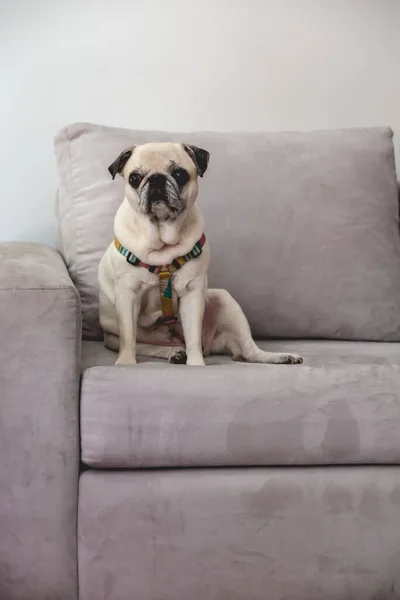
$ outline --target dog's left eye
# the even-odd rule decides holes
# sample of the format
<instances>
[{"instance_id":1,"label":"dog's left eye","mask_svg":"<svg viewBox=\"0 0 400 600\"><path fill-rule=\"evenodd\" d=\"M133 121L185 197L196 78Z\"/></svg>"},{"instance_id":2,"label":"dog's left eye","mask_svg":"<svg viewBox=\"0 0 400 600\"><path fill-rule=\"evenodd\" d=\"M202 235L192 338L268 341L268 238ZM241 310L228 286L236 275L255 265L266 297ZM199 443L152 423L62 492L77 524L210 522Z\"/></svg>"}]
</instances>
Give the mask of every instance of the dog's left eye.
<instances>
[{"instance_id":1,"label":"dog's left eye","mask_svg":"<svg viewBox=\"0 0 400 600\"><path fill-rule=\"evenodd\" d=\"M189 175L187 171L185 169L181 168L177 168L173 170L171 174L172 176L176 181L180 187L184 186L189 180Z\"/></svg>"},{"instance_id":2,"label":"dog's left eye","mask_svg":"<svg viewBox=\"0 0 400 600\"><path fill-rule=\"evenodd\" d=\"M142 176L139 173L135 172L131 172L129 176L129 183L134 189L138 188L142 180Z\"/></svg>"}]
</instances>

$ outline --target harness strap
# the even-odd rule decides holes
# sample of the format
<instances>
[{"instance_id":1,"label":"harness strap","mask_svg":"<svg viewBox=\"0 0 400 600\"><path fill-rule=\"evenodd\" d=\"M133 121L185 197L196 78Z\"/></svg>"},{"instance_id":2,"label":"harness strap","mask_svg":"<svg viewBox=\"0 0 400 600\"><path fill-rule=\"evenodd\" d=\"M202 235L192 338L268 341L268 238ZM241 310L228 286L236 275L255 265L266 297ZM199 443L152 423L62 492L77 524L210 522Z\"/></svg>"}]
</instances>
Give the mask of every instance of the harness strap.
<instances>
[{"instance_id":1,"label":"harness strap","mask_svg":"<svg viewBox=\"0 0 400 600\"><path fill-rule=\"evenodd\" d=\"M174 312L172 292L172 276L171 272L167 271L161 271L159 274L160 296L162 316L158 318L156 325L160 326L163 325L174 325L178 320Z\"/></svg>"},{"instance_id":2,"label":"harness strap","mask_svg":"<svg viewBox=\"0 0 400 600\"><path fill-rule=\"evenodd\" d=\"M125 257L127 262L133 266L145 268L150 272L159 275L160 293L160 299L162 315L156 322L156 326L161 326L163 325L172 326L177 323L178 318L174 313L172 289L172 273L178 270L191 259L198 258L202 253L202 249L206 241L206 237L204 233L197 243L196 243L190 252L182 256L175 258L169 265L161 266L149 265L143 262L131 252L122 245L115 236L114 243L117 250Z\"/></svg>"}]
</instances>

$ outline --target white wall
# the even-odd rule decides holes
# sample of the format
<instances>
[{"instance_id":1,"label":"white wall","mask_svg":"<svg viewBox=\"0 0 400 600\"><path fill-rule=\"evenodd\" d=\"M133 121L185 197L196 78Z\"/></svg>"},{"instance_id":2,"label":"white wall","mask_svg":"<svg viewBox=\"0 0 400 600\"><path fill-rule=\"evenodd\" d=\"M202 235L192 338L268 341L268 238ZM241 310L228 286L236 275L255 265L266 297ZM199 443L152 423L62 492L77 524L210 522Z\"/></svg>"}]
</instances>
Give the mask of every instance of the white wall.
<instances>
[{"instance_id":1,"label":"white wall","mask_svg":"<svg viewBox=\"0 0 400 600\"><path fill-rule=\"evenodd\" d=\"M182 130L198 129L253 130L305 129L389 124L400 134L400 0L392 0L0 0L0 240L34 240L52 243L55 237L54 197L57 181L52 148L53 134L64 125L79 120L139 128Z\"/></svg>"}]
</instances>

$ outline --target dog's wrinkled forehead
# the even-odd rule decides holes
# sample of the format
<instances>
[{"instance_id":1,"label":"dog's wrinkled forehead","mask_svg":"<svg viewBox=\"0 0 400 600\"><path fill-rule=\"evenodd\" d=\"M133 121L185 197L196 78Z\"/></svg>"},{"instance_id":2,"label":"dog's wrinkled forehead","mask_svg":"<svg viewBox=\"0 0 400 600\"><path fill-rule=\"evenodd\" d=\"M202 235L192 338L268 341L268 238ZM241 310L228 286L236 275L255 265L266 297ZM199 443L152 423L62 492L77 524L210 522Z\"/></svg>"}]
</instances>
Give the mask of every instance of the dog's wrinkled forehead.
<instances>
[{"instance_id":1,"label":"dog's wrinkled forehead","mask_svg":"<svg viewBox=\"0 0 400 600\"><path fill-rule=\"evenodd\" d=\"M126 164L125 173L129 172L136 169L145 171L158 172L169 171L172 165L178 165L190 172L196 173L196 166L181 144L167 143L148 143L135 147L130 158Z\"/></svg>"},{"instance_id":2,"label":"dog's wrinkled forehead","mask_svg":"<svg viewBox=\"0 0 400 600\"><path fill-rule=\"evenodd\" d=\"M193 145L178 143L163 142L165 143L149 143L128 148L121 153L108 168L113 180L117 174L127 177L134 170L150 172L164 171L166 172L173 166L178 166L183 168L191 175L202 177L207 169L210 155L208 151Z\"/></svg>"}]
</instances>

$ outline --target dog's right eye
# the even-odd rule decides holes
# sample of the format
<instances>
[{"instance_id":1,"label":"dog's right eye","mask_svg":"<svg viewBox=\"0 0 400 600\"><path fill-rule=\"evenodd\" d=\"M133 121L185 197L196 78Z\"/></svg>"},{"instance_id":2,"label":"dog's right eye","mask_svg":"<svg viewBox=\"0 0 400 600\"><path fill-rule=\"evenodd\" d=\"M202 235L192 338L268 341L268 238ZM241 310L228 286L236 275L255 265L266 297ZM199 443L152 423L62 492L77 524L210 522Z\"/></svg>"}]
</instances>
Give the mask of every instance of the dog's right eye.
<instances>
[{"instance_id":1,"label":"dog's right eye","mask_svg":"<svg viewBox=\"0 0 400 600\"><path fill-rule=\"evenodd\" d=\"M138 188L142 180L142 176L139 173L135 172L131 172L129 176L129 183L134 189Z\"/></svg>"}]
</instances>

